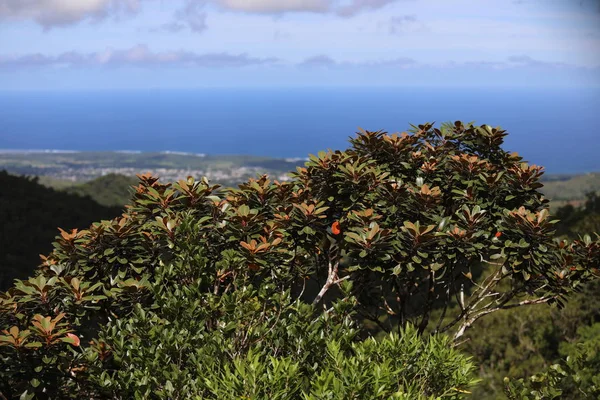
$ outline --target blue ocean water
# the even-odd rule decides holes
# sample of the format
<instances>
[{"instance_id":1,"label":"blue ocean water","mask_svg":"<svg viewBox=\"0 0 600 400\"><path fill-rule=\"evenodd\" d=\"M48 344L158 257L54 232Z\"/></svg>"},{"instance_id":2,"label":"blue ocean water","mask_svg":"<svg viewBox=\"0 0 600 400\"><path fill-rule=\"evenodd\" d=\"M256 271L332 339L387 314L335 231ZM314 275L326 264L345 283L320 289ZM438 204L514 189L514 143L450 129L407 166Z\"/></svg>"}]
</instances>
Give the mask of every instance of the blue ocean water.
<instances>
[{"instance_id":1,"label":"blue ocean water","mask_svg":"<svg viewBox=\"0 0 600 400\"><path fill-rule=\"evenodd\" d=\"M531 162L545 166L548 172L559 173L600 171L598 120L600 113L600 91L596 89L435 89L429 88L349 89L320 88L288 89L265 89L148 90L144 91L0 92L0 149L32 149L178 151L213 154L248 154L278 157L302 157L328 148L343 149L347 147L347 138L355 133L358 126L370 130L384 129L393 132L407 130L410 123L439 122L461 120L502 127L510 133L505 145L506 150L518 152Z\"/></svg>"}]
</instances>

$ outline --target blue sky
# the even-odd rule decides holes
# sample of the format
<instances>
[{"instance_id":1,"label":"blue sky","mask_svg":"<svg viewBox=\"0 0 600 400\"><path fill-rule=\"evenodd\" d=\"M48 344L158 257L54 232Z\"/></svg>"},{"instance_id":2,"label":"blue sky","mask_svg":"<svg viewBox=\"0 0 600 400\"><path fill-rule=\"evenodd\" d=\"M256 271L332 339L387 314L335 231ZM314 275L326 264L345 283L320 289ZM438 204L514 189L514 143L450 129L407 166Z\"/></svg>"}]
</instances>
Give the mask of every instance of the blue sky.
<instances>
[{"instance_id":1,"label":"blue sky","mask_svg":"<svg viewBox=\"0 0 600 400\"><path fill-rule=\"evenodd\" d=\"M0 0L0 89L93 89L317 86L434 86L568 87L600 86L600 1L596 0L108 0Z\"/></svg>"}]
</instances>

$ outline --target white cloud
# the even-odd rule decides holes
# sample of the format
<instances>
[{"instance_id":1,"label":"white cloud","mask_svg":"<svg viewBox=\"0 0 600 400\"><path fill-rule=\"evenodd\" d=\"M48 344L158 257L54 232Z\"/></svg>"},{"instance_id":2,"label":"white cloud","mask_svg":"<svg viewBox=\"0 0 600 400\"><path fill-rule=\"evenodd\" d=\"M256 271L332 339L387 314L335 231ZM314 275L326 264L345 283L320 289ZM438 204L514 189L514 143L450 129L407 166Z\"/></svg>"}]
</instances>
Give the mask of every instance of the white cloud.
<instances>
[{"instance_id":1,"label":"white cloud","mask_svg":"<svg viewBox=\"0 0 600 400\"><path fill-rule=\"evenodd\" d=\"M101 19L109 15L135 12L140 8L139 0L0 0L0 20L13 19L30 19L35 21L46 28L59 25L67 25L75 23L86 18L97 19Z\"/></svg>"},{"instance_id":2,"label":"white cloud","mask_svg":"<svg viewBox=\"0 0 600 400\"><path fill-rule=\"evenodd\" d=\"M212 2L217 4L224 8L234 11L240 11L252 13L272 13L295 12L301 11L312 12L324 12L330 9L331 5L331 0L212 0Z\"/></svg>"},{"instance_id":3,"label":"white cloud","mask_svg":"<svg viewBox=\"0 0 600 400\"><path fill-rule=\"evenodd\" d=\"M187 0L191 2L209 2L227 10L250 13L265 14L278 14L296 12L329 13L335 14L344 17L349 17L365 11L378 9L399 0Z\"/></svg>"},{"instance_id":4,"label":"white cloud","mask_svg":"<svg viewBox=\"0 0 600 400\"><path fill-rule=\"evenodd\" d=\"M355 15L363 11L378 9L399 0L180 0L183 6L176 15L176 21L164 24L160 29L172 31L182 30L186 25L190 30L198 32L205 29L204 14L199 11L209 4L227 11L260 14L280 14L297 12L326 13L347 17ZM140 10L141 5L148 0L0 0L0 20L33 20L47 29L56 26L70 25L86 19L99 20L110 16L135 13Z\"/></svg>"}]
</instances>

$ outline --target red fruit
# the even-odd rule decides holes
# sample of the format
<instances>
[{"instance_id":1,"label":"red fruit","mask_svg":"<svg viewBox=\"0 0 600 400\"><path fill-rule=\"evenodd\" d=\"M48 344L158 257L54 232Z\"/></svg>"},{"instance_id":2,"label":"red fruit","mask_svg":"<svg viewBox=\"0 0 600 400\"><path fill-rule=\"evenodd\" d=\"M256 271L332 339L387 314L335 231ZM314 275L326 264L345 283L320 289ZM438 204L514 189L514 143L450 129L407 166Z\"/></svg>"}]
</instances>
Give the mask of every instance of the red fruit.
<instances>
[{"instance_id":1,"label":"red fruit","mask_svg":"<svg viewBox=\"0 0 600 400\"><path fill-rule=\"evenodd\" d=\"M337 235L341 233L341 229L340 225L338 221L336 221L332 224L331 228L334 235Z\"/></svg>"},{"instance_id":2,"label":"red fruit","mask_svg":"<svg viewBox=\"0 0 600 400\"><path fill-rule=\"evenodd\" d=\"M261 268L260 267L258 264L254 263L250 263L249 262L248 267L251 271L257 271Z\"/></svg>"},{"instance_id":3,"label":"red fruit","mask_svg":"<svg viewBox=\"0 0 600 400\"><path fill-rule=\"evenodd\" d=\"M502 232L497 232L495 235L496 238L499 238L502 234Z\"/></svg>"}]
</instances>

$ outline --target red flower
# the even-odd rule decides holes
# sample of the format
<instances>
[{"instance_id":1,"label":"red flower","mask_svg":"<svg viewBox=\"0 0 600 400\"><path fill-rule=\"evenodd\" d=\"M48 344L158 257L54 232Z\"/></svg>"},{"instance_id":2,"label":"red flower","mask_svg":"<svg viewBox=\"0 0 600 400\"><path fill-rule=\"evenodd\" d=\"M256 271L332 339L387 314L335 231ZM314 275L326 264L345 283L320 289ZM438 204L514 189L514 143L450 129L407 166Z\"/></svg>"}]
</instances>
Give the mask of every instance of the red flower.
<instances>
[{"instance_id":1,"label":"red flower","mask_svg":"<svg viewBox=\"0 0 600 400\"><path fill-rule=\"evenodd\" d=\"M499 238L502 234L502 232L497 232L495 235L496 238Z\"/></svg>"},{"instance_id":2,"label":"red flower","mask_svg":"<svg viewBox=\"0 0 600 400\"><path fill-rule=\"evenodd\" d=\"M332 232L334 235L338 235L341 233L341 229L340 225L338 221L336 221L331 225Z\"/></svg>"}]
</instances>

